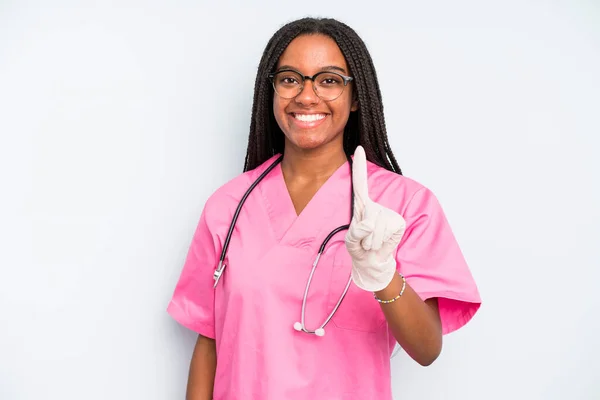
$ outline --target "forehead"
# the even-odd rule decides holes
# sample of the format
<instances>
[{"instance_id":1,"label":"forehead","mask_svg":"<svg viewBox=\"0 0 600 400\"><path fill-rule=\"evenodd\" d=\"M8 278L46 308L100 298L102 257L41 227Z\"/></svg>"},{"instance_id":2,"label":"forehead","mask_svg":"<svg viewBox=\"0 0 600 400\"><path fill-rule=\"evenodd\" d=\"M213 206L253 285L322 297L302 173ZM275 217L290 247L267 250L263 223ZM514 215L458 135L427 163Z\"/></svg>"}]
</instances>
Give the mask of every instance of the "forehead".
<instances>
[{"instance_id":1,"label":"forehead","mask_svg":"<svg viewBox=\"0 0 600 400\"><path fill-rule=\"evenodd\" d=\"M328 36L319 34L303 35L292 40L279 59L277 67L285 65L297 69L306 74L311 74L320 70L325 67L336 66L348 71L347 65L344 56L335 41Z\"/></svg>"}]
</instances>

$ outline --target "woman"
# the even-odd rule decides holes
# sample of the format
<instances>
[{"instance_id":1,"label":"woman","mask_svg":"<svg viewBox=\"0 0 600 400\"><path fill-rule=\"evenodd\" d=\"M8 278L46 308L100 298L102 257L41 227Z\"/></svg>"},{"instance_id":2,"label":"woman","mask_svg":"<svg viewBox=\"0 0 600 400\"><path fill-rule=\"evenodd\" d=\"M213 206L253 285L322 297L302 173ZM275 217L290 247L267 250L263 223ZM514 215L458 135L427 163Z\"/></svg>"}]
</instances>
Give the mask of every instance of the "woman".
<instances>
[{"instance_id":1,"label":"woman","mask_svg":"<svg viewBox=\"0 0 600 400\"><path fill-rule=\"evenodd\" d=\"M351 28L333 19L303 19L285 25L270 39L258 68L251 125L244 173L218 189L207 201L168 311L178 322L200 334L191 360L187 399L345 399L391 399L390 356L397 343L419 364L428 366L440 355L443 335L458 329L470 320L481 304L477 288L435 195L418 183L403 176L387 141L381 97L375 70L365 45ZM234 216L238 216L229 241L227 237ZM221 264L223 246L228 248Z\"/></svg>"}]
</instances>

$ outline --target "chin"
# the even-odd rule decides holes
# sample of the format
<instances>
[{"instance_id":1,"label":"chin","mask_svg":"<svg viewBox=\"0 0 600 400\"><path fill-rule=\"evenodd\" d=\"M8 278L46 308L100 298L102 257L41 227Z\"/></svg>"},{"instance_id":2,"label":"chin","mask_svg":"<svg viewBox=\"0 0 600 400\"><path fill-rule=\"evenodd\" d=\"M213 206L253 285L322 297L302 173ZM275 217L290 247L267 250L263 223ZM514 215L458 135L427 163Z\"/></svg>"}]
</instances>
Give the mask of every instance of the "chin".
<instances>
[{"instance_id":1,"label":"chin","mask_svg":"<svg viewBox=\"0 0 600 400\"><path fill-rule=\"evenodd\" d=\"M311 135L301 135L301 136L293 138L294 140L291 141L294 146L300 149L305 150L311 150L316 149L320 147L325 144L327 138L319 137L315 137Z\"/></svg>"}]
</instances>

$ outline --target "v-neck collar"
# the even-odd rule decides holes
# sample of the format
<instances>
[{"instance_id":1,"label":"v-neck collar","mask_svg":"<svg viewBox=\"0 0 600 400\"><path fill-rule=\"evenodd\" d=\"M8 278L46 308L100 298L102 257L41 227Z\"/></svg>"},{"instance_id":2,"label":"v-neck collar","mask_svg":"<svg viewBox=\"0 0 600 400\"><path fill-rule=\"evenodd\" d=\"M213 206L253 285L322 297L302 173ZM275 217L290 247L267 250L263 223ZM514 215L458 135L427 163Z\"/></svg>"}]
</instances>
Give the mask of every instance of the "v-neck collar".
<instances>
[{"instance_id":1,"label":"v-neck collar","mask_svg":"<svg viewBox=\"0 0 600 400\"><path fill-rule=\"evenodd\" d=\"M266 206L269 217L269 222L277 240L282 244L297 245L302 244L307 245L323 235L324 229L326 234L339 226L349 224L351 216L351 176L349 163L345 162L329 177L310 200L299 215L297 214L287 187L280 164L271 171L258 186Z\"/></svg>"}]
</instances>

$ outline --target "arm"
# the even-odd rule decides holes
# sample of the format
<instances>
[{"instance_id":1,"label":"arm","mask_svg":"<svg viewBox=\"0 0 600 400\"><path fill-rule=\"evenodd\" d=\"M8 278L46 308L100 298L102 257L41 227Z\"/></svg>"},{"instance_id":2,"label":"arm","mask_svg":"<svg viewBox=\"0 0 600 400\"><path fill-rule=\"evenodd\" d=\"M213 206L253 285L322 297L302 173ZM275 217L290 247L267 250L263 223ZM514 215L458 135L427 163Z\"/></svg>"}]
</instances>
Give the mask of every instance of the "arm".
<instances>
[{"instance_id":1,"label":"arm","mask_svg":"<svg viewBox=\"0 0 600 400\"><path fill-rule=\"evenodd\" d=\"M212 400L214 382L216 367L216 353L215 340L199 335L195 347L192 357L189 373L187 388L186 400Z\"/></svg>"},{"instance_id":2,"label":"arm","mask_svg":"<svg viewBox=\"0 0 600 400\"><path fill-rule=\"evenodd\" d=\"M471 319L481 303L477 289L439 203L433 194L423 187L414 193L403 213L409 220L409 225L399 213L372 200L369 196L368 176L366 156L363 147L357 146L353 159L352 179L355 202L353 216L345 238L346 247L352 259L352 278L356 286L372 293L382 300L392 300L401 293L403 284L402 278L398 274L398 269L411 278L411 286L407 284L402 296L395 301L380 304L394 338L414 360L423 365L429 365L440 355L442 344L442 334L454 331ZM421 301L422 294L426 294L429 300ZM400 245L406 231L406 240ZM452 306L448 307L448 301L454 302ZM437 301L443 297L444 302Z\"/></svg>"},{"instance_id":3,"label":"arm","mask_svg":"<svg viewBox=\"0 0 600 400\"><path fill-rule=\"evenodd\" d=\"M442 328L438 308L437 299L433 298L423 301L413 289L407 283L404 292L400 298L390 303L382 303L381 307L391 330L397 342L407 353L413 359L423 366L427 366L433 363L440 354L442 347ZM401 292L403 283L401 278L397 273L389 285L381 291L374 292L378 299L385 300L393 299Z\"/></svg>"}]
</instances>

